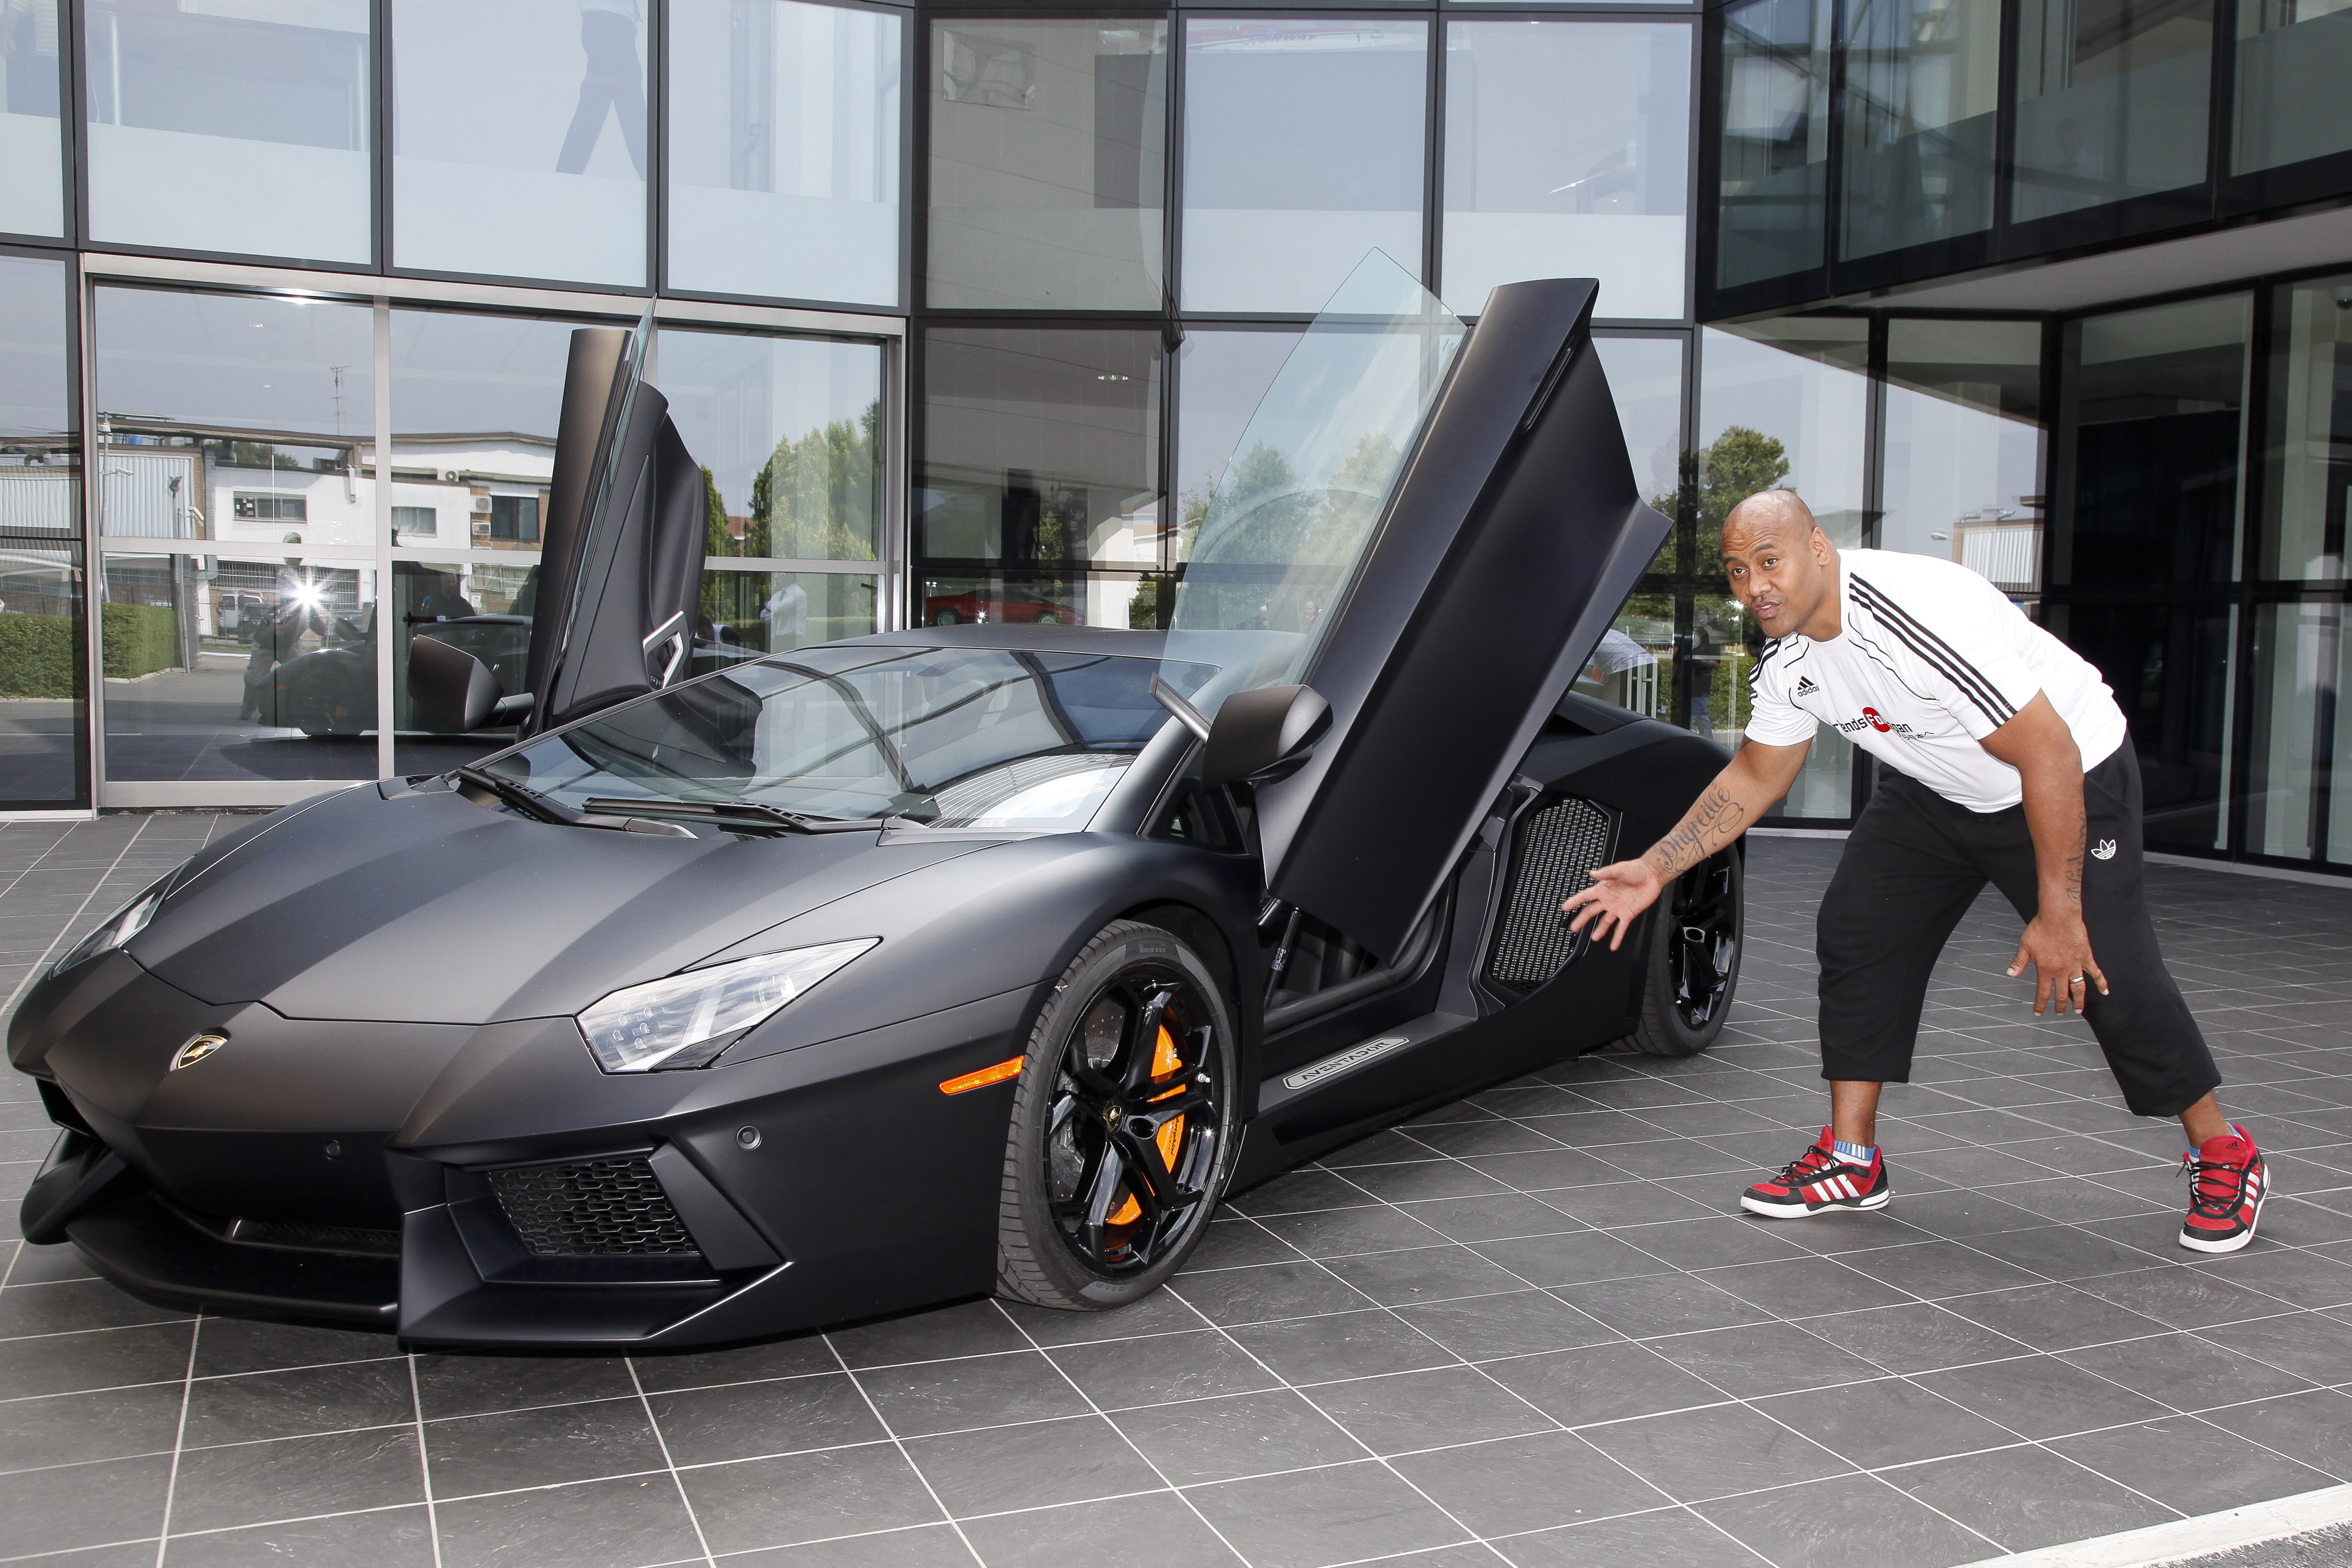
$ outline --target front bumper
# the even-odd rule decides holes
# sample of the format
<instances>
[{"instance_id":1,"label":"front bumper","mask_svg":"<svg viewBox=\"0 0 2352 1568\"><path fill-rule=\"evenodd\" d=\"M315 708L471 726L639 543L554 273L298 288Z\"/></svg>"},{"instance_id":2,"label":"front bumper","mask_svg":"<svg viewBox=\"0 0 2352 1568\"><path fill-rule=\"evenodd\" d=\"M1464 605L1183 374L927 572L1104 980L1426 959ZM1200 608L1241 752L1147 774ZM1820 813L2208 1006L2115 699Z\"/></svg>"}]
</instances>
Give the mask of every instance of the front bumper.
<instances>
[{"instance_id":1,"label":"front bumper","mask_svg":"<svg viewBox=\"0 0 2352 1568\"><path fill-rule=\"evenodd\" d=\"M856 1036L702 1071L609 1077L598 1071L566 1018L454 1030L283 1020L264 1008L208 1008L131 966L32 1063L63 1133L23 1204L27 1239L71 1242L100 1274L142 1298L179 1307L377 1327L415 1343L610 1352L691 1347L793 1331L988 1290L993 1280L997 1196L1012 1084L947 1098L940 1082L1016 1053L1031 995L1019 991ZM167 1081L163 1062L194 1031L228 1032L233 1044Z\"/></svg>"}]
</instances>

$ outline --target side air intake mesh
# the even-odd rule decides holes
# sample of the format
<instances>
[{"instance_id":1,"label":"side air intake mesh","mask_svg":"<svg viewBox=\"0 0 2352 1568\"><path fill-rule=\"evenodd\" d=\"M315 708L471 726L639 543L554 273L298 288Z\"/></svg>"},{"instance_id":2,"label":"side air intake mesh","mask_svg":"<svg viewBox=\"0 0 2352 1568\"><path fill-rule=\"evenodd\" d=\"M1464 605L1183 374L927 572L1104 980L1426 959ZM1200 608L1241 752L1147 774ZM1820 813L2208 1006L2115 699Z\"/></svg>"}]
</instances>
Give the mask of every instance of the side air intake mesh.
<instances>
[{"instance_id":1,"label":"side air intake mesh","mask_svg":"<svg viewBox=\"0 0 2352 1568\"><path fill-rule=\"evenodd\" d=\"M644 1155L633 1154L488 1171L485 1173L503 1212L530 1254L569 1258L696 1254L698 1250Z\"/></svg>"},{"instance_id":2,"label":"side air intake mesh","mask_svg":"<svg viewBox=\"0 0 2352 1568\"><path fill-rule=\"evenodd\" d=\"M1497 931L1486 969L1489 981L1518 990L1532 990L1553 979L1574 955L1581 938L1570 931L1559 906L1572 890L1589 884L1588 871L1606 862L1612 826L1610 814L1587 800L1563 799L1529 814L1519 826Z\"/></svg>"}]
</instances>

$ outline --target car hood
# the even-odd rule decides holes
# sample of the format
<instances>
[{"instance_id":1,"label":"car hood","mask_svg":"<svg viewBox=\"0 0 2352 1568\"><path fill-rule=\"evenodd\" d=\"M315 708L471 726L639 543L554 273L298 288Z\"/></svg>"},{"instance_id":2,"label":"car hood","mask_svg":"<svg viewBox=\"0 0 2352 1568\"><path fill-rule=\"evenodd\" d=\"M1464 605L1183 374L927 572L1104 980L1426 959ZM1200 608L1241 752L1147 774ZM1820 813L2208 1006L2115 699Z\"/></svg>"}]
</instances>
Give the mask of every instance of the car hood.
<instances>
[{"instance_id":1,"label":"car hood","mask_svg":"<svg viewBox=\"0 0 2352 1568\"><path fill-rule=\"evenodd\" d=\"M676 837L553 826L481 807L446 789L386 793L362 786L286 814L215 857L199 857L128 951L147 970L213 1005L260 1002L289 1018L474 1024L572 1014L614 989L673 973L775 925L900 875L988 847L973 841L886 843L862 833L765 837Z\"/></svg>"}]
</instances>

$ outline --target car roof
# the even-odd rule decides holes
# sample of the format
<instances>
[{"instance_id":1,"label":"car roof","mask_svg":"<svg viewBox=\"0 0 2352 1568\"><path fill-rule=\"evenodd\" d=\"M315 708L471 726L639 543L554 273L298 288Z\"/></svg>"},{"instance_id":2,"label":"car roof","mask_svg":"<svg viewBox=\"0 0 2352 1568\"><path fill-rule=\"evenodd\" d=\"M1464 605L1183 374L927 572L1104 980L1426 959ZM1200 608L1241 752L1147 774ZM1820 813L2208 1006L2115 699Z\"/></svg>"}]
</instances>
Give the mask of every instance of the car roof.
<instances>
[{"instance_id":1,"label":"car roof","mask_svg":"<svg viewBox=\"0 0 2352 1568\"><path fill-rule=\"evenodd\" d=\"M1073 626L1007 623L919 627L836 640L832 646L867 645L908 647L957 647L1112 655L1157 659L1161 656L1166 635L1161 632Z\"/></svg>"}]
</instances>

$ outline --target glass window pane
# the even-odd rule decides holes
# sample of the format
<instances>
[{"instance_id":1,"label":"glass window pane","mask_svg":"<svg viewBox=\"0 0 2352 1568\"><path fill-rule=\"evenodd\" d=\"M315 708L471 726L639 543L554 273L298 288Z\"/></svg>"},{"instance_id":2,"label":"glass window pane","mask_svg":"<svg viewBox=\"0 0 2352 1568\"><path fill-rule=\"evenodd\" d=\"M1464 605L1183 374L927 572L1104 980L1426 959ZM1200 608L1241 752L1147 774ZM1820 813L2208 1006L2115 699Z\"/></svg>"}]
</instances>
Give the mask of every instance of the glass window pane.
<instances>
[{"instance_id":1,"label":"glass window pane","mask_svg":"<svg viewBox=\"0 0 2352 1568\"><path fill-rule=\"evenodd\" d=\"M1644 717L1671 721L1672 684L1675 639L1674 595L1664 593L1637 594L1629 599L1571 686L1576 693L1605 701Z\"/></svg>"},{"instance_id":2,"label":"glass window pane","mask_svg":"<svg viewBox=\"0 0 2352 1568\"><path fill-rule=\"evenodd\" d=\"M62 260L0 256L0 533L79 531L79 448L74 434L77 424L68 384L67 328L68 309L68 275Z\"/></svg>"},{"instance_id":3,"label":"glass window pane","mask_svg":"<svg viewBox=\"0 0 2352 1568\"><path fill-rule=\"evenodd\" d=\"M2352 5L2346 0L2238 0L2235 106L2237 120L2231 154L2231 173L2251 173L2352 150L2352 120L2342 111L2343 85L2352 73Z\"/></svg>"},{"instance_id":4,"label":"glass window pane","mask_svg":"<svg viewBox=\"0 0 2352 1568\"><path fill-rule=\"evenodd\" d=\"M105 558L101 613L107 778L119 781L211 781L374 778L376 572L373 567L292 553L268 557L184 554L110 555Z\"/></svg>"},{"instance_id":5,"label":"glass window pane","mask_svg":"<svg viewBox=\"0 0 2352 1568\"><path fill-rule=\"evenodd\" d=\"M2352 279L2337 278L2286 286L2274 294L2269 428L2264 441L2265 507L2257 574L2261 578L2341 582L2346 574L2347 496L2352 496Z\"/></svg>"},{"instance_id":6,"label":"glass window pane","mask_svg":"<svg viewBox=\"0 0 2352 1568\"><path fill-rule=\"evenodd\" d=\"M2088 5L2071 0L2022 0L2019 59L2013 218L2021 222L2198 184L2206 174L2212 19L2211 0L2106 0Z\"/></svg>"},{"instance_id":7,"label":"glass window pane","mask_svg":"<svg viewBox=\"0 0 2352 1568\"><path fill-rule=\"evenodd\" d=\"M1302 335L1298 331L1213 331L1189 330L1178 356L1179 399L1175 489L1178 527L1174 560L1184 560L1249 421Z\"/></svg>"},{"instance_id":8,"label":"glass window pane","mask_svg":"<svg viewBox=\"0 0 2352 1568\"><path fill-rule=\"evenodd\" d=\"M665 330L656 334L655 382L669 401L671 416L689 450L704 467L714 493L707 553L792 559L876 560L881 528L881 349L869 344Z\"/></svg>"},{"instance_id":9,"label":"glass window pane","mask_svg":"<svg viewBox=\"0 0 2352 1568\"><path fill-rule=\"evenodd\" d=\"M958 575L992 574L1007 567L1064 578L1088 565L1144 570L1165 565L1158 457L1162 349L1157 331L1069 329L938 329L926 334L925 412L916 484L916 545L934 578L952 561ZM1034 620L1035 614L1007 609L1002 615ZM1058 605L1058 588L1039 592Z\"/></svg>"},{"instance_id":10,"label":"glass window pane","mask_svg":"<svg viewBox=\"0 0 2352 1568\"><path fill-rule=\"evenodd\" d=\"M1637 486L1650 503L1671 517L1675 515L1683 439L1684 339L1601 336L1594 339L1613 397ZM1700 569L1712 572L1715 563L1709 560Z\"/></svg>"},{"instance_id":11,"label":"glass window pane","mask_svg":"<svg viewBox=\"0 0 2352 1568\"><path fill-rule=\"evenodd\" d=\"M1097 574L1068 576L927 572L921 581L920 617L925 625L993 624L1068 625L1150 630L1164 626L1172 599L1164 576Z\"/></svg>"},{"instance_id":12,"label":"glass window pane","mask_svg":"<svg viewBox=\"0 0 2352 1568\"><path fill-rule=\"evenodd\" d=\"M98 241L345 262L371 259L371 40L368 0L240 0L236 5L157 5L136 0L89 0L82 45L86 68L90 234Z\"/></svg>"},{"instance_id":13,"label":"glass window pane","mask_svg":"<svg viewBox=\"0 0 2352 1568\"><path fill-rule=\"evenodd\" d=\"M1186 23L1182 298L1186 310L1316 312L1371 249L1381 249L1410 273L1420 273L1428 31L1424 22L1348 19L1196 20Z\"/></svg>"},{"instance_id":14,"label":"glass window pane","mask_svg":"<svg viewBox=\"0 0 2352 1568\"><path fill-rule=\"evenodd\" d=\"M1845 132L1841 247L1844 257L1868 256L1983 231L1991 225L1995 115L2000 60L2000 0L1885 0L1848 9L1851 27L1843 91Z\"/></svg>"},{"instance_id":15,"label":"glass window pane","mask_svg":"<svg viewBox=\"0 0 2352 1568\"><path fill-rule=\"evenodd\" d=\"M668 284L679 289L885 305L897 304L899 293L898 187L902 21L894 15L782 0L672 0L669 13Z\"/></svg>"},{"instance_id":16,"label":"glass window pane","mask_svg":"<svg viewBox=\"0 0 2352 1568\"><path fill-rule=\"evenodd\" d=\"M1443 274L1446 301L1459 313L1476 312L1496 284L1531 278L1592 275L1601 280L1596 316L1680 319L1684 316L1691 32L1688 24L1454 22L1448 26Z\"/></svg>"},{"instance_id":17,"label":"glass window pane","mask_svg":"<svg viewBox=\"0 0 2352 1568\"><path fill-rule=\"evenodd\" d=\"M1748 0L1727 8L1723 24L1720 174L1717 202L1716 288L1727 289L1822 266L1832 0Z\"/></svg>"},{"instance_id":18,"label":"glass window pane","mask_svg":"<svg viewBox=\"0 0 2352 1568\"><path fill-rule=\"evenodd\" d=\"M58 237L65 232L60 129L60 54L58 0L22 0L0 14L0 232Z\"/></svg>"},{"instance_id":19,"label":"glass window pane","mask_svg":"<svg viewBox=\"0 0 2352 1568\"><path fill-rule=\"evenodd\" d=\"M0 808L69 806L84 796L82 726L87 708L83 597L78 550L43 549L21 540L0 540ZM0 466L0 494L13 488L8 468Z\"/></svg>"},{"instance_id":20,"label":"glass window pane","mask_svg":"<svg viewBox=\"0 0 2352 1568\"><path fill-rule=\"evenodd\" d=\"M764 572L730 567L709 571L704 578L701 599L706 625L698 629L694 669L699 673L741 658L869 634L877 630L877 578L862 574Z\"/></svg>"},{"instance_id":21,"label":"glass window pane","mask_svg":"<svg viewBox=\"0 0 2352 1568\"><path fill-rule=\"evenodd\" d=\"M646 29L639 0L505 0L488 6L464 0L394 0L392 14L395 116L394 176L394 258L404 268L636 286L646 281Z\"/></svg>"},{"instance_id":22,"label":"glass window pane","mask_svg":"<svg viewBox=\"0 0 2352 1568\"><path fill-rule=\"evenodd\" d=\"M1890 321L1884 425L1883 500L1879 542L1882 548L1938 556L1969 566L2016 597L2040 593L2044 531L2042 515L2041 326L2030 321L1896 320Z\"/></svg>"},{"instance_id":23,"label":"glass window pane","mask_svg":"<svg viewBox=\"0 0 2352 1568\"><path fill-rule=\"evenodd\" d=\"M101 287L96 293L96 391L105 472L98 495L101 531L110 536L354 547L374 543L373 319L367 306L274 296L180 293L159 289Z\"/></svg>"},{"instance_id":24,"label":"glass window pane","mask_svg":"<svg viewBox=\"0 0 2352 1568\"><path fill-rule=\"evenodd\" d=\"M2102 586L2215 584L2237 577L2240 464L2252 299L2242 293L2074 321L2066 326L2050 561L2054 583Z\"/></svg>"},{"instance_id":25,"label":"glass window pane","mask_svg":"<svg viewBox=\"0 0 2352 1568\"><path fill-rule=\"evenodd\" d=\"M2043 624L2097 668L2127 721L2143 777L2145 837L2150 848L2211 849L2226 847L2227 823L2221 806L2230 791L2231 679L2237 611L2234 606L2168 605L2138 599L2095 604L2043 602Z\"/></svg>"},{"instance_id":26,"label":"glass window pane","mask_svg":"<svg viewBox=\"0 0 2352 1568\"><path fill-rule=\"evenodd\" d=\"M394 426L392 523L395 545L536 552L543 526L572 322L398 309L390 321Z\"/></svg>"},{"instance_id":27,"label":"glass window pane","mask_svg":"<svg viewBox=\"0 0 2352 1568\"><path fill-rule=\"evenodd\" d=\"M2260 605L2255 610L2253 653L2248 684L2253 727L2246 848L2277 857L2352 862L2352 805L2336 782L2352 763L2352 740L2338 710L2338 697L2352 672L2342 636L2340 605L2308 603ZM2332 759L2332 768L2317 766L2322 757Z\"/></svg>"},{"instance_id":28,"label":"glass window pane","mask_svg":"<svg viewBox=\"0 0 2352 1568\"><path fill-rule=\"evenodd\" d=\"M945 309L1022 308L1160 310L1165 303L1162 267L1168 28L1164 21L1002 21L971 18L932 26L928 302Z\"/></svg>"},{"instance_id":29,"label":"glass window pane","mask_svg":"<svg viewBox=\"0 0 2352 1568\"><path fill-rule=\"evenodd\" d=\"M421 561L403 559L393 563L395 774L407 775L446 771L510 744L516 732L511 725L455 734L428 731L412 705L408 689L408 659L415 638L422 634L460 648L488 665L508 693L526 689L532 564L471 561ZM463 534L449 542L463 546Z\"/></svg>"}]
</instances>

